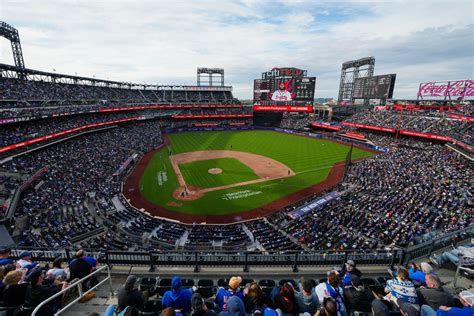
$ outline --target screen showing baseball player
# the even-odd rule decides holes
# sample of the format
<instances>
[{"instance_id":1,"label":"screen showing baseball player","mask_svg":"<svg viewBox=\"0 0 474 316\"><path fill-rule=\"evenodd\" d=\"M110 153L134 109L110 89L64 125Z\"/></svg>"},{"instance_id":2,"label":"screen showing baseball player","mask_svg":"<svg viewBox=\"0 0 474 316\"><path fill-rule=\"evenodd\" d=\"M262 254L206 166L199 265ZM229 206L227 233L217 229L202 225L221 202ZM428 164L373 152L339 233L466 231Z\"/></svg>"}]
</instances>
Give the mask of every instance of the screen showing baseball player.
<instances>
[{"instance_id":1,"label":"screen showing baseball player","mask_svg":"<svg viewBox=\"0 0 474 316\"><path fill-rule=\"evenodd\" d=\"M273 93L271 99L274 101L281 101L279 102L286 101L291 101L292 99L291 93L286 89L286 85L284 82L280 82L279 87L279 89L274 92Z\"/></svg>"}]
</instances>

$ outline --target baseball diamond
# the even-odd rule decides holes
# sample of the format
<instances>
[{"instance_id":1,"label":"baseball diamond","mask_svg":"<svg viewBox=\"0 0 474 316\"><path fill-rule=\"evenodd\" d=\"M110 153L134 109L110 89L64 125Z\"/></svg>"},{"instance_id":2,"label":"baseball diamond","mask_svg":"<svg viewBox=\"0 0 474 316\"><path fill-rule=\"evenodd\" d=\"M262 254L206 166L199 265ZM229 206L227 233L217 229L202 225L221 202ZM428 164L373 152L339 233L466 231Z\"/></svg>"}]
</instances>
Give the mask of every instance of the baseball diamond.
<instances>
[{"instance_id":1,"label":"baseball diamond","mask_svg":"<svg viewBox=\"0 0 474 316\"><path fill-rule=\"evenodd\" d=\"M350 147L344 144L331 141L271 131L254 131L190 132L172 133L165 136L167 144L155 151L145 155L129 177L124 186L124 194L135 207L144 209L152 215L170 218L184 222L229 222L257 217L276 210L276 204L280 208L338 183L342 177L335 176L328 177L329 173L342 174L338 169L342 168ZM352 156L353 160L369 157L374 154L365 149L353 148ZM222 170L221 174L213 174L208 171L214 168ZM158 181L157 174L164 175L167 181Z\"/></svg>"}]
</instances>

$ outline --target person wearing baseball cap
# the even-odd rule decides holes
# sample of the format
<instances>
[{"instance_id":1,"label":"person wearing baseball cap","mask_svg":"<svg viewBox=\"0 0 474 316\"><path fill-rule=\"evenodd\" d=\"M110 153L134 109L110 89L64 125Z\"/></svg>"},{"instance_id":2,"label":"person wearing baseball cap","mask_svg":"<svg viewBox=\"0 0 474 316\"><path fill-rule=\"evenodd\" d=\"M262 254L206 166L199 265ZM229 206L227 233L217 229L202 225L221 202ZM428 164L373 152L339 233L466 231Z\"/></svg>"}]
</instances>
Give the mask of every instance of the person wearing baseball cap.
<instances>
[{"instance_id":1,"label":"person wearing baseball cap","mask_svg":"<svg viewBox=\"0 0 474 316\"><path fill-rule=\"evenodd\" d=\"M134 275L129 275L127 278L123 288L119 290L118 295L118 302L119 310L122 311L128 306L134 307L139 310L141 310L145 302L144 294L139 290L137 279Z\"/></svg>"},{"instance_id":2,"label":"person wearing baseball cap","mask_svg":"<svg viewBox=\"0 0 474 316\"><path fill-rule=\"evenodd\" d=\"M178 276L173 276L171 283L172 290L166 291L162 299L162 304L163 308L171 307L176 310L180 310L181 312L186 313L191 310L191 298L193 293L192 289L182 289L182 279Z\"/></svg>"},{"instance_id":3,"label":"person wearing baseball cap","mask_svg":"<svg viewBox=\"0 0 474 316\"><path fill-rule=\"evenodd\" d=\"M31 258L32 255L31 252L27 251L23 251L19 256L20 258L21 259L16 262L17 267L23 269L27 269L29 272L39 264L37 262L33 262Z\"/></svg>"},{"instance_id":4,"label":"person wearing baseball cap","mask_svg":"<svg viewBox=\"0 0 474 316\"><path fill-rule=\"evenodd\" d=\"M355 275L356 276L361 277L362 275L361 271L356 268L356 263L352 260L347 260L343 268L340 272L340 274L342 278L342 282L344 286L350 286L351 284L351 276Z\"/></svg>"},{"instance_id":5,"label":"person wearing baseball cap","mask_svg":"<svg viewBox=\"0 0 474 316\"><path fill-rule=\"evenodd\" d=\"M216 304L217 304L220 311L227 311L227 303L230 297L235 296L239 297L242 301L243 299L243 294L241 290L240 292L240 285L243 279L239 276L235 276L231 277L228 283L228 288L220 287L216 295Z\"/></svg>"}]
</instances>

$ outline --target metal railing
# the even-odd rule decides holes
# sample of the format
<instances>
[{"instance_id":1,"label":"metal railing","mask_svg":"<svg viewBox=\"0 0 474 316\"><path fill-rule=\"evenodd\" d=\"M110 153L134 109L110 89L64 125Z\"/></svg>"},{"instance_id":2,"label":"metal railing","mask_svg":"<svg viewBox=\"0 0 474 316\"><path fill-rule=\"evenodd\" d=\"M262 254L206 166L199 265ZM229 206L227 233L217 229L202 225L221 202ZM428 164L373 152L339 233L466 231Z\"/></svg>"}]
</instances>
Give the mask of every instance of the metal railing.
<instances>
[{"instance_id":1,"label":"metal railing","mask_svg":"<svg viewBox=\"0 0 474 316\"><path fill-rule=\"evenodd\" d=\"M128 266L148 266L150 271L154 271L157 266L192 266L198 272L201 266L240 267L246 270L251 266L265 266L272 267L291 266L296 272L300 266L327 266L331 267L341 265L349 259L356 261L359 265L372 266L405 265L414 260L431 255L434 252L452 244L474 237L474 224L464 229L438 236L412 247L404 249L378 250L364 249L340 251L328 250L274 252L270 251L262 252L232 251L162 251L120 251L89 249L88 254L97 258L103 263L111 267L115 265ZM28 248L36 262L51 262L59 255L68 261L73 258L74 254L70 249L63 249L59 251L41 250ZM17 258L23 249L13 249L12 256Z\"/></svg>"},{"instance_id":2,"label":"metal railing","mask_svg":"<svg viewBox=\"0 0 474 316\"><path fill-rule=\"evenodd\" d=\"M31 316L35 316L41 308L45 306L46 304L67 292L69 292L77 287L78 297L73 300L56 312L54 315L59 315L67 309L79 301L83 297L97 288L108 281L110 286L111 292L113 296L113 288L111 279L110 266L105 265L83 278L74 282L67 287L39 304L32 312ZM87 280L92 277L100 273L106 269L107 276L102 280L85 292L83 292L82 286L82 282Z\"/></svg>"}]
</instances>

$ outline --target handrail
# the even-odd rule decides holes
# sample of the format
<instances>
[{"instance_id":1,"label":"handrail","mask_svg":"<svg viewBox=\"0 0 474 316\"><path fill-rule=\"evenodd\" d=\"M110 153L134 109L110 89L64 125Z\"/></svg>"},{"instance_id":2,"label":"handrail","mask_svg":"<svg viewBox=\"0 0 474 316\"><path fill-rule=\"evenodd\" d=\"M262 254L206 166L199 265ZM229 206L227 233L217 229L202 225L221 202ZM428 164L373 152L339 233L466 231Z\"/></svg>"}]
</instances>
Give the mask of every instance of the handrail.
<instances>
[{"instance_id":1,"label":"handrail","mask_svg":"<svg viewBox=\"0 0 474 316\"><path fill-rule=\"evenodd\" d=\"M39 304L32 312L31 316L35 316L38 311L45 305L49 302L60 296L66 292L71 290L73 287L77 287L78 289L79 296L68 304L53 314L58 315L80 300L83 296L94 290L104 283L109 281L110 288L113 295L113 289L112 285L110 267L107 265L105 265L91 273L85 277L71 284L66 288L55 294ZM87 291L83 293L82 290L82 282L99 273L104 270L108 271L107 272L107 277L91 288Z\"/></svg>"}]
</instances>

